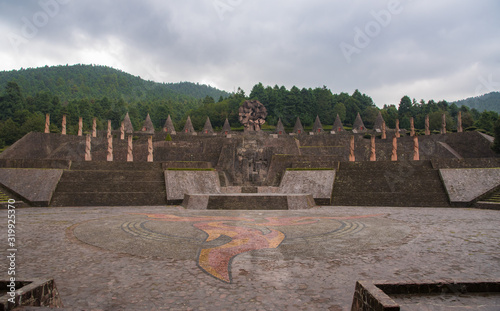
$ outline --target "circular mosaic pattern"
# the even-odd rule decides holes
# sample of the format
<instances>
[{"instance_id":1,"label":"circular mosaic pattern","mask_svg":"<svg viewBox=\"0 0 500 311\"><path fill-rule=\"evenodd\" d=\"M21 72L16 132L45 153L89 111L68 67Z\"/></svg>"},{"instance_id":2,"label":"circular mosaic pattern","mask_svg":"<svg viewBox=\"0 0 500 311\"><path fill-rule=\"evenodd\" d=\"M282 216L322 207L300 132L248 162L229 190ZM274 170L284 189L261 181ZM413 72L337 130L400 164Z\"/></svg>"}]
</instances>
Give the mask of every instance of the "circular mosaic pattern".
<instances>
[{"instance_id":1,"label":"circular mosaic pattern","mask_svg":"<svg viewBox=\"0 0 500 311\"><path fill-rule=\"evenodd\" d=\"M311 254L327 257L347 251L365 249L399 241L410 232L406 225L386 218L382 215L346 216L341 217L321 216L288 215L267 217L250 213L236 216L218 216L196 215L182 216L171 214L141 214L137 213L85 222L74 228L74 235L83 242L112 251L141 256L180 259L196 259L199 267L208 274L224 282L231 282L231 262L237 256L243 253L277 249L286 256L307 256Z\"/></svg>"}]
</instances>

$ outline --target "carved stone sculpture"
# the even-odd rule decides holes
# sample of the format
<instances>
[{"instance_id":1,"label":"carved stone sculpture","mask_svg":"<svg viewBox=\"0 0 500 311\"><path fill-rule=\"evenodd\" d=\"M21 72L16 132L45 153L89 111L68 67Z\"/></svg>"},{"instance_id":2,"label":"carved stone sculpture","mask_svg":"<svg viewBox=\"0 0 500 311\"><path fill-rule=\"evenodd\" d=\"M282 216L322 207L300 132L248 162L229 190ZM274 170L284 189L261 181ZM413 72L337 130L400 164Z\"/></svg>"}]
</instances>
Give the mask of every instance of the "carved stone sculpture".
<instances>
[{"instance_id":1,"label":"carved stone sculpture","mask_svg":"<svg viewBox=\"0 0 500 311\"><path fill-rule=\"evenodd\" d=\"M133 162L133 136L129 134L128 139L127 157L127 162Z\"/></svg>"},{"instance_id":2,"label":"carved stone sculpture","mask_svg":"<svg viewBox=\"0 0 500 311\"><path fill-rule=\"evenodd\" d=\"M396 161L398 160L397 151L397 138L398 137L394 136L392 142L392 148L391 161Z\"/></svg>"},{"instance_id":3,"label":"carved stone sculpture","mask_svg":"<svg viewBox=\"0 0 500 311\"><path fill-rule=\"evenodd\" d=\"M410 136L413 136L411 137L415 136L414 118L412 116L410 119Z\"/></svg>"},{"instance_id":4,"label":"carved stone sculpture","mask_svg":"<svg viewBox=\"0 0 500 311\"><path fill-rule=\"evenodd\" d=\"M79 117L79 123L78 136L82 136L83 134L83 118L81 117Z\"/></svg>"},{"instance_id":5,"label":"carved stone sculpture","mask_svg":"<svg viewBox=\"0 0 500 311\"><path fill-rule=\"evenodd\" d=\"M376 161L376 157L375 136L372 136L371 138L370 151L371 149L370 157L370 161Z\"/></svg>"},{"instance_id":6,"label":"carved stone sculpture","mask_svg":"<svg viewBox=\"0 0 500 311\"><path fill-rule=\"evenodd\" d=\"M93 118L92 133L92 137L95 137L93 138L97 137L97 122L96 118Z\"/></svg>"},{"instance_id":7,"label":"carved stone sculpture","mask_svg":"<svg viewBox=\"0 0 500 311\"><path fill-rule=\"evenodd\" d=\"M383 121L382 126L382 134L381 139L385 139L384 140L387 138L386 135L386 125L385 121Z\"/></svg>"},{"instance_id":8,"label":"carved stone sculpture","mask_svg":"<svg viewBox=\"0 0 500 311\"><path fill-rule=\"evenodd\" d=\"M86 139L85 157L85 161L90 161L92 160L91 153L91 135L89 134L87 134Z\"/></svg>"},{"instance_id":9,"label":"carved stone sculpture","mask_svg":"<svg viewBox=\"0 0 500 311\"><path fill-rule=\"evenodd\" d=\"M45 133L50 133L50 114L46 114L45 129Z\"/></svg>"},{"instance_id":10,"label":"carved stone sculpture","mask_svg":"<svg viewBox=\"0 0 500 311\"><path fill-rule=\"evenodd\" d=\"M441 134L446 134L446 116L444 113L442 116L442 123Z\"/></svg>"},{"instance_id":11,"label":"carved stone sculpture","mask_svg":"<svg viewBox=\"0 0 500 311\"><path fill-rule=\"evenodd\" d=\"M353 136L351 136L350 141L350 146L349 161L351 162L355 162L355 156L354 152L355 148L355 137Z\"/></svg>"},{"instance_id":12,"label":"carved stone sculpture","mask_svg":"<svg viewBox=\"0 0 500 311\"><path fill-rule=\"evenodd\" d=\"M113 137L112 135L108 135L107 139L108 143L107 156L107 161L113 161Z\"/></svg>"},{"instance_id":13,"label":"carved stone sculpture","mask_svg":"<svg viewBox=\"0 0 500 311\"><path fill-rule=\"evenodd\" d=\"M425 135L430 135L429 117L429 115L426 115L425 120Z\"/></svg>"},{"instance_id":14,"label":"carved stone sculpture","mask_svg":"<svg viewBox=\"0 0 500 311\"><path fill-rule=\"evenodd\" d=\"M399 119L396 119L396 124L395 135L398 139L400 136L400 132L399 123Z\"/></svg>"},{"instance_id":15,"label":"carved stone sculpture","mask_svg":"<svg viewBox=\"0 0 500 311\"><path fill-rule=\"evenodd\" d=\"M120 133L120 139L123 140L125 139L125 126L123 121L121 122Z\"/></svg>"},{"instance_id":16,"label":"carved stone sculpture","mask_svg":"<svg viewBox=\"0 0 500 311\"><path fill-rule=\"evenodd\" d=\"M420 160L419 155L419 147L418 136L414 136L414 145L413 160L417 161Z\"/></svg>"},{"instance_id":17,"label":"carved stone sculpture","mask_svg":"<svg viewBox=\"0 0 500 311\"><path fill-rule=\"evenodd\" d=\"M261 127L265 122L265 118L267 117L267 110L262 103L256 100L246 100L243 104L239 109L239 119L240 123L245 127L245 131L260 131Z\"/></svg>"},{"instance_id":18,"label":"carved stone sculpture","mask_svg":"<svg viewBox=\"0 0 500 311\"><path fill-rule=\"evenodd\" d=\"M458 112L457 128L457 132L459 133L463 132L462 123L461 111Z\"/></svg>"},{"instance_id":19,"label":"carved stone sculpture","mask_svg":"<svg viewBox=\"0 0 500 311\"><path fill-rule=\"evenodd\" d=\"M66 115L63 115L62 120L62 130L61 134L64 135L66 135Z\"/></svg>"},{"instance_id":20,"label":"carved stone sculpture","mask_svg":"<svg viewBox=\"0 0 500 311\"><path fill-rule=\"evenodd\" d=\"M153 162L153 136L149 136L148 139L148 154L147 161L149 162Z\"/></svg>"}]
</instances>

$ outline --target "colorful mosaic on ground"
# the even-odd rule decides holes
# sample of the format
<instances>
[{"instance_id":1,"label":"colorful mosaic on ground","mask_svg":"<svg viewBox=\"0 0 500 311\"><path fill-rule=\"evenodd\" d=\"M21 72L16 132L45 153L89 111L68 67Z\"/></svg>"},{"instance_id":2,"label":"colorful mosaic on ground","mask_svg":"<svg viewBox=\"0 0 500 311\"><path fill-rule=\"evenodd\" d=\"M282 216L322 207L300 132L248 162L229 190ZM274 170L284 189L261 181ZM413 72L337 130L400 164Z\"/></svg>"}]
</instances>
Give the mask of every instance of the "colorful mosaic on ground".
<instances>
[{"instance_id":1,"label":"colorful mosaic on ground","mask_svg":"<svg viewBox=\"0 0 500 311\"><path fill-rule=\"evenodd\" d=\"M259 222L254 219L245 217L211 216L201 216L183 217L166 214L135 214L146 216L150 219L168 222L190 222L196 228L207 234L206 240L202 245L198 257L198 267L210 275L224 282L231 283L231 263L236 256L243 253L257 250L278 248L286 238L286 234L278 229L289 226L306 226L326 220L336 220L339 225L331 227L332 231L312 233L318 235L338 236L359 231L363 228L362 224L351 222L356 219L376 217L382 215L349 216L345 217L309 217L305 216L287 217L266 217L264 222ZM133 223L129 222L123 224L122 229L135 235L147 238L155 238L155 233L148 230L144 225L148 220ZM224 237L231 239L216 246L207 246L208 243Z\"/></svg>"}]
</instances>

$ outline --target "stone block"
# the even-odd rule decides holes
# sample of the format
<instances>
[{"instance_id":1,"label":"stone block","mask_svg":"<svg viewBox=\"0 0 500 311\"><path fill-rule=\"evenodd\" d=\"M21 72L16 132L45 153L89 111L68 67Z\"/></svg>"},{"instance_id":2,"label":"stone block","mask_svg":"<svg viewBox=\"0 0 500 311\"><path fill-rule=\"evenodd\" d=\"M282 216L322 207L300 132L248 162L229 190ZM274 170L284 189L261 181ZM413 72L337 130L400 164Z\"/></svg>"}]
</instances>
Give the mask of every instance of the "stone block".
<instances>
[{"instance_id":1,"label":"stone block","mask_svg":"<svg viewBox=\"0 0 500 311\"><path fill-rule=\"evenodd\" d=\"M0 169L0 184L21 197L32 205L35 206L49 206L52 196L63 173L63 170L57 169Z\"/></svg>"},{"instance_id":2,"label":"stone block","mask_svg":"<svg viewBox=\"0 0 500 311\"><path fill-rule=\"evenodd\" d=\"M188 193L192 194L194 193L211 194L220 193L220 182L216 171L202 171L180 170L165 170L165 181L167 193L167 202L171 204L180 203L184 199L184 195Z\"/></svg>"},{"instance_id":3,"label":"stone block","mask_svg":"<svg viewBox=\"0 0 500 311\"><path fill-rule=\"evenodd\" d=\"M333 186L336 174L336 170L287 170L284 175L280 187L280 192L286 194L311 194L317 203L329 205L331 201Z\"/></svg>"},{"instance_id":4,"label":"stone block","mask_svg":"<svg viewBox=\"0 0 500 311\"><path fill-rule=\"evenodd\" d=\"M479 197L488 192L500 186L500 169L496 168L479 169L440 169L439 171L444 185L451 203L458 203L467 204L472 202Z\"/></svg>"}]
</instances>

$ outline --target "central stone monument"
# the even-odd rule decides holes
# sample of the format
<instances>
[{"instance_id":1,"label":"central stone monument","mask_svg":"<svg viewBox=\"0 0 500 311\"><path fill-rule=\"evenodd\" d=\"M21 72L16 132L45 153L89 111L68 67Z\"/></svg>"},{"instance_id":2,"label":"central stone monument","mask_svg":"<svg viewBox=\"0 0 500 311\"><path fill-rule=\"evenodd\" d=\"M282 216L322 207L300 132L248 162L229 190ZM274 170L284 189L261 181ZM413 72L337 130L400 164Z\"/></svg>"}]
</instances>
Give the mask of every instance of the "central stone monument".
<instances>
[{"instance_id":1,"label":"central stone monument","mask_svg":"<svg viewBox=\"0 0 500 311\"><path fill-rule=\"evenodd\" d=\"M239 119L240 123L244 126L245 132L249 132L260 131L262 126L265 122L265 118L267 117L267 110L262 103L256 100L246 100L243 104L239 109Z\"/></svg>"}]
</instances>

